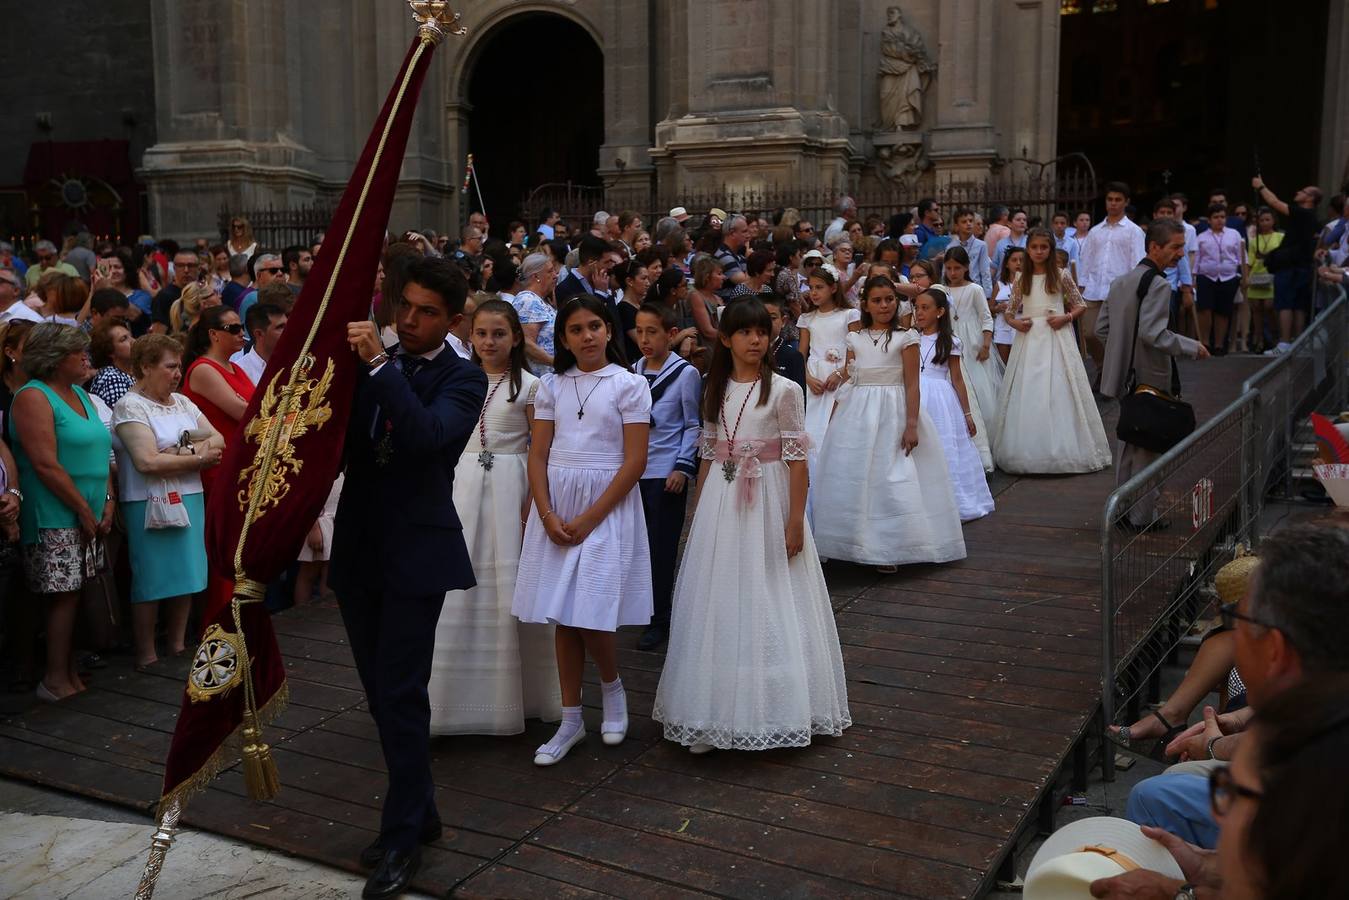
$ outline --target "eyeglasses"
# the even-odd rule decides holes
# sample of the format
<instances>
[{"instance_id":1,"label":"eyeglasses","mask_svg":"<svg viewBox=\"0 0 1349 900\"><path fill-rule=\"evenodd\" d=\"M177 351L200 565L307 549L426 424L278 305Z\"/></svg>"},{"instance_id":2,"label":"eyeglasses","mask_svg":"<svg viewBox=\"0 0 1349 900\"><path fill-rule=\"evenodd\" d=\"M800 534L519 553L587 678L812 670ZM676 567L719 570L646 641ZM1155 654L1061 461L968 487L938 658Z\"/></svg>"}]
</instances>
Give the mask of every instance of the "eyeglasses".
<instances>
[{"instance_id":1,"label":"eyeglasses","mask_svg":"<svg viewBox=\"0 0 1349 900\"><path fill-rule=\"evenodd\" d=\"M1209 790L1210 802L1214 815L1219 818L1228 814L1236 797L1241 797L1253 800L1260 800L1264 796L1262 792L1239 784L1234 780L1229 767L1225 766L1211 770L1209 777Z\"/></svg>"},{"instance_id":2,"label":"eyeglasses","mask_svg":"<svg viewBox=\"0 0 1349 900\"><path fill-rule=\"evenodd\" d=\"M223 325L212 330L223 331L236 336L242 334L244 330L244 326L239 323L231 323L233 324Z\"/></svg>"},{"instance_id":3,"label":"eyeglasses","mask_svg":"<svg viewBox=\"0 0 1349 900\"><path fill-rule=\"evenodd\" d=\"M200 267L200 262L194 259L193 261L176 262L175 266L179 268L188 269L196 269Z\"/></svg>"},{"instance_id":4,"label":"eyeglasses","mask_svg":"<svg viewBox=\"0 0 1349 900\"><path fill-rule=\"evenodd\" d=\"M1236 620L1246 621L1251 624L1263 627L1276 629L1279 627L1237 611L1238 602L1230 602L1219 606L1222 627L1228 629L1234 628Z\"/></svg>"},{"instance_id":5,"label":"eyeglasses","mask_svg":"<svg viewBox=\"0 0 1349 900\"><path fill-rule=\"evenodd\" d=\"M815 228L814 230L813 226L808 225L803 227L798 228L798 233L814 233Z\"/></svg>"},{"instance_id":6,"label":"eyeglasses","mask_svg":"<svg viewBox=\"0 0 1349 900\"><path fill-rule=\"evenodd\" d=\"M816 259L805 260L802 264L805 267L810 267L822 265L822 260Z\"/></svg>"}]
</instances>

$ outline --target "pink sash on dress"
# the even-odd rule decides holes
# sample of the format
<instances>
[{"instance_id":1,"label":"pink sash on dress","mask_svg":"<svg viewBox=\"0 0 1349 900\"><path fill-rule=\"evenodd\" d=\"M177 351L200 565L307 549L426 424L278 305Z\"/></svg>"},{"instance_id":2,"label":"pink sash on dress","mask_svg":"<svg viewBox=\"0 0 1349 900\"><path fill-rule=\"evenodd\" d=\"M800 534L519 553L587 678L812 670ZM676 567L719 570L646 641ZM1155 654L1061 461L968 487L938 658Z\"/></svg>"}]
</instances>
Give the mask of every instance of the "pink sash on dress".
<instances>
[{"instance_id":1,"label":"pink sash on dress","mask_svg":"<svg viewBox=\"0 0 1349 900\"><path fill-rule=\"evenodd\" d=\"M715 460L722 463L732 461L736 464L735 478L739 483L737 501L740 508L753 507L755 493L755 480L762 476L762 463L782 460L780 439L745 439L736 441L734 449L727 440L718 440L714 446Z\"/></svg>"}]
</instances>

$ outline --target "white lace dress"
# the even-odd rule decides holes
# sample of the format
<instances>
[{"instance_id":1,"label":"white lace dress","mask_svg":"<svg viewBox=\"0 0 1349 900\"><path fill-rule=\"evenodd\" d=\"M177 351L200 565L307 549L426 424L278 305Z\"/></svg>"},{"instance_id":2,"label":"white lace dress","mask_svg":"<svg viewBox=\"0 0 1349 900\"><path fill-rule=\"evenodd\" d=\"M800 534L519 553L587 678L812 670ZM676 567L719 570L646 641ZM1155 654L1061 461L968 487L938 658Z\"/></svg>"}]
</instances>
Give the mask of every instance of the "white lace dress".
<instances>
[{"instance_id":1,"label":"white lace dress","mask_svg":"<svg viewBox=\"0 0 1349 900\"><path fill-rule=\"evenodd\" d=\"M554 545L543 527L537 507L530 510L511 612L524 622L552 623L600 631L614 631L622 625L648 625L652 611L652 586L647 531L639 492L636 485L579 545ZM650 392L646 379L612 363L595 372L583 373L575 367L561 375L544 375L535 400L535 420L552 420L556 424L548 462L549 495L553 510L565 523L587 510L611 484L623 461L623 425L650 423Z\"/></svg>"},{"instance_id":2,"label":"white lace dress","mask_svg":"<svg viewBox=\"0 0 1349 900\"><path fill-rule=\"evenodd\" d=\"M845 366L849 325L860 320L860 311L850 308L837 308L827 313L815 311L800 315L797 328L809 332L809 356L806 362L807 375L823 381ZM806 430L812 442L809 459L810 470L813 480L818 454L829 426L837 391L827 391L820 396L806 391Z\"/></svg>"},{"instance_id":3,"label":"white lace dress","mask_svg":"<svg viewBox=\"0 0 1349 900\"><path fill-rule=\"evenodd\" d=\"M840 735L850 724L842 657L826 584L809 528L804 529L804 549L788 560L784 538L789 507L789 472L784 460L804 460L807 453L802 390L788 378L774 375L767 405L757 405L759 386L729 382L725 405L731 428L748 392L753 391L735 434L736 466L734 481L727 482L723 465L730 453L725 426L705 422L700 457L711 462L693 520L675 590L670 642L652 714L663 725L665 738L686 745L701 743L724 749L756 750L808 745L814 735Z\"/></svg>"},{"instance_id":4,"label":"white lace dress","mask_svg":"<svg viewBox=\"0 0 1349 900\"><path fill-rule=\"evenodd\" d=\"M854 332L847 337L854 359L847 387L840 391L837 409L819 458L813 526L816 545L821 556L870 565L938 563L964 558L966 549L941 439L930 417L921 411L921 385L904 385L902 352L918 344L917 332L906 330L890 333L888 346L883 332ZM907 455L901 447L909 401L920 403L917 425L918 445Z\"/></svg>"},{"instance_id":5,"label":"white lace dress","mask_svg":"<svg viewBox=\"0 0 1349 900\"><path fill-rule=\"evenodd\" d=\"M1065 297L1070 309L1083 302L1067 271L1061 273L1062 292L1049 295L1044 288L1044 275L1034 275L1030 296L1022 297L1018 288L1012 296L1012 313L1031 320L1031 331L1017 334L1011 350L992 442L996 464L1005 472L1023 474L1091 473L1111 465L1111 451L1071 324L1055 330L1048 324L1047 317L1065 312Z\"/></svg>"},{"instance_id":6,"label":"white lace dress","mask_svg":"<svg viewBox=\"0 0 1349 900\"><path fill-rule=\"evenodd\" d=\"M964 351L962 372L972 408L977 403L979 410L978 418L991 424L997 417L998 401L1003 375L1003 364L997 352L990 347L987 359L981 362L976 358L983 345L983 333L994 331L993 319L981 285L969 283L958 287L947 288L950 304L953 332L960 340Z\"/></svg>"},{"instance_id":7,"label":"white lace dress","mask_svg":"<svg viewBox=\"0 0 1349 900\"><path fill-rule=\"evenodd\" d=\"M454 497L478 585L470 590L447 592L437 626L429 689L432 734L518 734L524 730L527 717L557 722L561 716L561 697L554 655L553 625L520 622L510 613L522 549L520 519L528 491L526 469L529 428L526 407L534 402L539 380L526 370L518 397L511 403L510 375L489 376L488 398L480 422L455 468ZM490 469L483 466L483 451L490 452Z\"/></svg>"},{"instance_id":8,"label":"white lace dress","mask_svg":"<svg viewBox=\"0 0 1349 900\"><path fill-rule=\"evenodd\" d=\"M966 522L983 517L994 510L994 502L989 489L979 447L975 439L970 437L959 398L951 379L949 361L937 362L935 358L937 333L920 336L920 376L922 409L930 417L939 436L945 453L951 484L961 521ZM960 340L953 338L951 356L962 360ZM984 434L985 424L975 419L976 438ZM983 452L987 453L986 437Z\"/></svg>"}]
</instances>

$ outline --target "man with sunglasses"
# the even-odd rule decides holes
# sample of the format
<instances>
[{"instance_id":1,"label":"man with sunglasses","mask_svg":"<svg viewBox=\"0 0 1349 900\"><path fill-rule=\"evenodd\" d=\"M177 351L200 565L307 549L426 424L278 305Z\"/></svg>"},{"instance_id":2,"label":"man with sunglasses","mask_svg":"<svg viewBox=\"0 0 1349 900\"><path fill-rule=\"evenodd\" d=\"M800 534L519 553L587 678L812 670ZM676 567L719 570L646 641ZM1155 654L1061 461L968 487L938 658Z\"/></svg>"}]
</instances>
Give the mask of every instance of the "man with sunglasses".
<instances>
[{"instance_id":1,"label":"man with sunglasses","mask_svg":"<svg viewBox=\"0 0 1349 900\"><path fill-rule=\"evenodd\" d=\"M1182 733L1167 748L1167 753L1184 761L1164 774L1139 782L1130 793L1126 817L1141 824L1158 826L1194 844L1210 849L1216 845L1217 831L1209 801L1208 772L1231 758L1246 726L1265 700L1303 679L1349 671L1349 529L1323 524L1302 524L1285 528L1265 539L1260 548L1260 563L1247 594L1239 603L1221 606L1223 625L1233 631L1236 668L1247 690L1248 707L1220 715L1206 706L1203 720Z\"/></svg>"},{"instance_id":2,"label":"man with sunglasses","mask_svg":"<svg viewBox=\"0 0 1349 900\"><path fill-rule=\"evenodd\" d=\"M258 300L258 290L274 282L287 280L286 270L281 256L270 252L263 252L256 255L250 263L253 277L253 288L245 293L240 301L238 311L241 317L246 317L248 311Z\"/></svg>"},{"instance_id":3,"label":"man with sunglasses","mask_svg":"<svg viewBox=\"0 0 1349 900\"><path fill-rule=\"evenodd\" d=\"M48 272L57 271L75 277L80 277L79 271L73 266L59 259L56 246L50 240L39 240L34 246L34 251L38 259L37 265L30 266L27 271L26 280L27 287L31 289L35 287L39 279Z\"/></svg>"},{"instance_id":4,"label":"man with sunglasses","mask_svg":"<svg viewBox=\"0 0 1349 900\"><path fill-rule=\"evenodd\" d=\"M185 287L195 281L202 275L199 258L193 249L180 249L173 255L173 281L158 292L152 302L152 322L149 332L159 334L168 334L171 328L169 316L173 303L181 297Z\"/></svg>"}]
</instances>

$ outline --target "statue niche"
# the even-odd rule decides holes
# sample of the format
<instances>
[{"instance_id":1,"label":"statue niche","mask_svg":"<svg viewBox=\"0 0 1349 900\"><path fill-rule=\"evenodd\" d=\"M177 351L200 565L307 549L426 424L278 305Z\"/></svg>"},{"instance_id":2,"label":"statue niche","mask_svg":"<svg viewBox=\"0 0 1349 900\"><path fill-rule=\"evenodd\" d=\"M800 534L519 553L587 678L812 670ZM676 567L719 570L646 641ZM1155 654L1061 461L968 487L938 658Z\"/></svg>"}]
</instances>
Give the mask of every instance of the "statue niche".
<instances>
[{"instance_id":1,"label":"statue niche","mask_svg":"<svg viewBox=\"0 0 1349 900\"><path fill-rule=\"evenodd\" d=\"M915 128L921 122L923 96L937 67L928 52L922 37L917 30L904 23L901 8L892 6L886 10L886 26L881 35L881 55L878 70L879 104L878 128L884 132L896 132Z\"/></svg>"}]
</instances>

